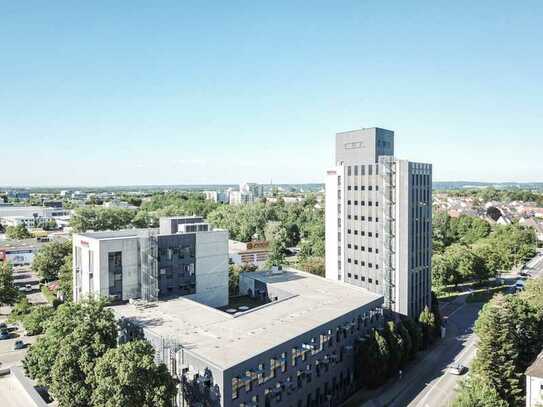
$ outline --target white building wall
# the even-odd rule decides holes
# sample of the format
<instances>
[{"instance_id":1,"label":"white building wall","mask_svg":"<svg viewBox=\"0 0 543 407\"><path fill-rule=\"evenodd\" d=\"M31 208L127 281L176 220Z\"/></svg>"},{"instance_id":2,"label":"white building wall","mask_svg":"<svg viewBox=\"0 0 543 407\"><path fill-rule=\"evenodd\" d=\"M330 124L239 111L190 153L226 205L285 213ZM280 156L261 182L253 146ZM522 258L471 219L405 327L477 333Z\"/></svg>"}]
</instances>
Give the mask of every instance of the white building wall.
<instances>
[{"instance_id":1,"label":"white building wall","mask_svg":"<svg viewBox=\"0 0 543 407\"><path fill-rule=\"evenodd\" d=\"M122 299L126 300L139 297L140 293L139 285L140 281L139 265L140 257L138 246L139 239L134 237L127 238L116 238L109 240L100 240L100 252L99 261L100 273L99 289L100 295L108 297L109 293L109 262L108 257L109 253L121 251L122 255Z\"/></svg>"},{"instance_id":2,"label":"white building wall","mask_svg":"<svg viewBox=\"0 0 543 407\"><path fill-rule=\"evenodd\" d=\"M196 293L186 297L210 306L217 307L223 306L228 304L228 231L216 230L209 232L200 232L196 234Z\"/></svg>"},{"instance_id":3,"label":"white building wall","mask_svg":"<svg viewBox=\"0 0 543 407\"><path fill-rule=\"evenodd\" d=\"M543 378L536 377L530 376L526 376L526 407L538 407L543 405Z\"/></svg>"},{"instance_id":4,"label":"white building wall","mask_svg":"<svg viewBox=\"0 0 543 407\"><path fill-rule=\"evenodd\" d=\"M344 228L338 226L338 217L343 221L343 216L339 217L338 210L338 205L342 205L344 199L338 199L338 177L342 177L338 172L342 170L342 166L337 168L328 171L325 182L325 246L326 250L325 265L325 274L326 278L334 280L342 280L342 274L343 268L340 270L338 265L342 258L338 253L338 247L343 245L338 240L338 235Z\"/></svg>"}]
</instances>

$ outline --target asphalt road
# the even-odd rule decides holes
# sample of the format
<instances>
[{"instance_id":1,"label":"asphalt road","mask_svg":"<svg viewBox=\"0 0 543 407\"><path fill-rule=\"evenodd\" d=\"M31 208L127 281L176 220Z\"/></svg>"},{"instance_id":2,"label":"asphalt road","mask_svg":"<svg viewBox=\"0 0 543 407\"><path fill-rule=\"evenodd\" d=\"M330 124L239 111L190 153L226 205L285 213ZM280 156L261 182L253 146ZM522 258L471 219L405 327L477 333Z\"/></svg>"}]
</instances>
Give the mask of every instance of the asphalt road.
<instances>
[{"instance_id":1,"label":"asphalt road","mask_svg":"<svg viewBox=\"0 0 543 407\"><path fill-rule=\"evenodd\" d=\"M466 303L451 312L448 321L448 327L449 331L447 337L436 351L436 365L430 368L428 372L417 370L418 381L419 385L402 393L390 406L431 407L445 407L451 405L456 395L456 389L461 378L447 373L445 368L448 364L459 363L469 367L475 355L477 339L472 329L482 304ZM529 272L531 278L543 277L543 256L541 252L526 265L523 270ZM504 276L509 284L513 284L519 277L515 275Z\"/></svg>"}]
</instances>

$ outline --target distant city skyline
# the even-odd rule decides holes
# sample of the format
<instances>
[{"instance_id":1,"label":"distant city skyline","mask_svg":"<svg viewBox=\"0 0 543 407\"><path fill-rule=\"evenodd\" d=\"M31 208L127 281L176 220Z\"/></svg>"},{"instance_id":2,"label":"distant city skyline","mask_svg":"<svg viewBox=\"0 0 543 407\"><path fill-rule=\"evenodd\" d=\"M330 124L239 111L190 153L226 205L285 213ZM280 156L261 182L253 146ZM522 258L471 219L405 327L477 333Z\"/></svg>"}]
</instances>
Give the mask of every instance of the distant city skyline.
<instances>
[{"instance_id":1,"label":"distant city skyline","mask_svg":"<svg viewBox=\"0 0 543 407\"><path fill-rule=\"evenodd\" d=\"M543 112L543 78L543 3L533 0L517 4L506 2L436 2L396 3L348 1L340 3L219 3L204 8L200 2L164 1L160 5L136 0L130 3L90 2L75 3L7 2L0 13L0 139L3 153L0 159L0 185L29 186L93 186L236 183L244 181L286 183L324 182L323 170L333 165L334 134L343 130L377 126L395 131L398 146L396 155L433 164L435 181L543 182Z\"/></svg>"}]
</instances>

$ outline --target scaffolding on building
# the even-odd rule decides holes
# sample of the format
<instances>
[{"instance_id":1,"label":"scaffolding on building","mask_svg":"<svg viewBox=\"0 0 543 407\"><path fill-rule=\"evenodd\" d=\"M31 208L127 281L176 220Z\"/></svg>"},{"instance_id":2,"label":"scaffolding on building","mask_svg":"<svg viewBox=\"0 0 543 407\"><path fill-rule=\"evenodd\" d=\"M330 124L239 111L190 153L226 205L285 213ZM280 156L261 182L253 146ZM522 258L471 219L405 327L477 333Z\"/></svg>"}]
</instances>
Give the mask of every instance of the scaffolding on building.
<instances>
[{"instance_id":1,"label":"scaffolding on building","mask_svg":"<svg viewBox=\"0 0 543 407\"><path fill-rule=\"evenodd\" d=\"M383 214L383 257L384 279L384 307L390 310L394 310L395 300L395 255L396 223L395 213L396 201L396 161L393 156L381 156L380 161L382 169L380 172L382 180Z\"/></svg>"},{"instance_id":2,"label":"scaffolding on building","mask_svg":"<svg viewBox=\"0 0 543 407\"><path fill-rule=\"evenodd\" d=\"M158 294L159 290L158 285L158 240L156 231L149 230L146 235L140 240L141 248L141 297L144 301L153 302L158 301Z\"/></svg>"}]
</instances>

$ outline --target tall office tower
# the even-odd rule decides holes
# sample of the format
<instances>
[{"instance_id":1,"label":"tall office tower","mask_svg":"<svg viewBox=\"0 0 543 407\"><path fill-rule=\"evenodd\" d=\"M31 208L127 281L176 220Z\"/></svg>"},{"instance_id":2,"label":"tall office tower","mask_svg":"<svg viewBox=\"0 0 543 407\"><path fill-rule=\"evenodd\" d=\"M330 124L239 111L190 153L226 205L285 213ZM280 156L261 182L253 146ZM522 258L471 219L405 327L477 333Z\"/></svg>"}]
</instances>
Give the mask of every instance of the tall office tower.
<instances>
[{"instance_id":1,"label":"tall office tower","mask_svg":"<svg viewBox=\"0 0 543 407\"><path fill-rule=\"evenodd\" d=\"M336 134L336 167L327 172L326 185L326 277L359 286L385 296L385 308L400 314L417 317L424 307L431 304L432 202L432 164L415 163L394 158L394 132L378 128L366 128Z\"/></svg>"}]
</instances>

